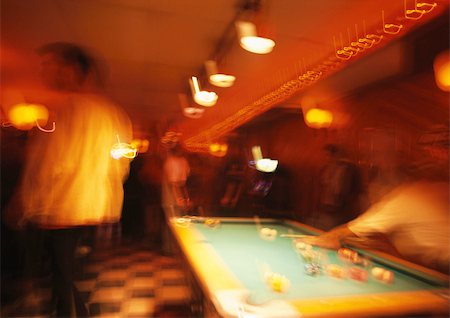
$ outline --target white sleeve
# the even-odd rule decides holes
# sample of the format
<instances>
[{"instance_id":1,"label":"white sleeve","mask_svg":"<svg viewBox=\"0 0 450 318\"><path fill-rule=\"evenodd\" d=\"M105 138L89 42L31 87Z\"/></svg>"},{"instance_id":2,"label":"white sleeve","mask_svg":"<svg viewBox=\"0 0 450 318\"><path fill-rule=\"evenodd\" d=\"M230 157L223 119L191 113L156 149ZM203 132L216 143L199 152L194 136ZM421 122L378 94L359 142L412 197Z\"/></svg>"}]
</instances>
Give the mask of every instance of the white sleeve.
<instances>
[{"instance_id":1,"label":"white sleeve","mask_svg":"<svg viewBox=\"0 0 450 318\"><path fill-rule=\"evenodd\" d=\"M413 204L412 200L400 192L390 196L371 207L371 208L359 217L348 223L348 228L358 236L364 236L375 233L380 233L387 234L405 223L408 217L408 205Z\"/></svg>"}]
</instances>

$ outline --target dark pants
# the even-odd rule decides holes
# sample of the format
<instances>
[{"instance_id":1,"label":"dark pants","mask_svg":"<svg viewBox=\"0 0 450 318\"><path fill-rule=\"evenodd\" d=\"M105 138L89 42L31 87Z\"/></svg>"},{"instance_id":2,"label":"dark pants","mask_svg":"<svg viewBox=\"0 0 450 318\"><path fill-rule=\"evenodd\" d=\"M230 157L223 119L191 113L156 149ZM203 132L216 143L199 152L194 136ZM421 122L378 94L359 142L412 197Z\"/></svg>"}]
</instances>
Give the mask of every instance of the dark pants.
<instances>
[{"instance_id":1,"label":"dark pants","mask_svg":"<svg viewBox=\"0 0 450 318\"><path fill-rule=\"evenodd\" d=\"M61 229L43 230L45 239L48 247L52 263L53 285L53 297L56 302L56 317L87 317L88 313L83 302L80 298L74 284L74 256L78 241L84 228L67 228Z\"/></svg>"}]
</instances>

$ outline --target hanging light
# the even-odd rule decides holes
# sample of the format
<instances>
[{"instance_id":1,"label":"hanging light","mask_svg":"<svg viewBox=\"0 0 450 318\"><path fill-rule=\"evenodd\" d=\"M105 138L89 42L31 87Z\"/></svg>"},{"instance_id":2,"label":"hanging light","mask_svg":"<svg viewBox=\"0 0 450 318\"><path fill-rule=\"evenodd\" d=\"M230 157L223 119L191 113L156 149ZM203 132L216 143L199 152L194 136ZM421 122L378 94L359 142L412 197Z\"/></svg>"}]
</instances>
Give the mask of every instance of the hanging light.
<instances>
[{"instance_id":1,"label":"hanging light","mask_svg":"<svg viewBox=\"0 0 450 318\"><path fill-rule=\"evenodd\" d=\"M308 127L315 128L326 128L330 127L333 120L333 116L331 112L326 110L318 109L320 108L312 108L307 111L305 118L305 122Z\"/></svg>"},{"instance_id":2,"label":"hanging light","mask_svg":"<svg viewBox=\"0 0 450 318\"><path fill-rule=\"evenodd\" d=\"M252 149L252 155L254 160L255 166L255 167L258 171L270 173L276 170L278 164L278 160L273 160L269 158L263 158L261 148L260 146L253 146Z\"/></svg>"},{"instance_id":3,"label":"hanging light","mask_svg":"<svg viewBox=\"0 0 450 318\"><path fill-rule=\"evenodd\" d=\"M450 51L447 50L438 54L434 60L434 65L433 63L436 84L439 88L444 91L450 91Z\"/></svg>"},{"instance_id":4,"label":"hanging light","mask_svg":"<svg viewBox=\"0 0 450 318\"><path fill-rule=\"evenodd\" d=\"M209 60L205 62L205 66L208 78L210 83L213 85L220 87L231 87L234 83L236 78L235 76L221 73L218 72L217 64L214 60Z\"/></svg>"},{"instance_id":5,"label":"hanging light","mask_svg":"<svg viewBox=\"0 0 450 318\"><path fill-rule=\"evenodd\" d=\"M202 117L205 110L197 107L185 107L183 110L183 112L184 116L189 118L196 119L200 118Z\"/></svg>"},{"instance_id":6,"label":"hanging light","mask_svg":"<svg viewBox=\"0 0 450 318\"><path fill-rule=\"evenodd\" d=\"M206 91L201 91L198 82L197 78L193 76L190 80L190 83L193 97L194 101L198 104L206 107L210 107L215 105L218 99L218 95L214 92Z\"/></svg>"},{"instance_id":7,"label":"hanging light","mask_svg":"<svg viewBox=\"0 0 450 318\"><path fill-rule=\"evenodd\" d=\"M182 109L183 115L188 118L197 119L203 116L205 109L203 108L192 106L189 105L188 99L186 94L178 94L180 105Z\"/></svg>"},{"instance_id":8,"label":"hanging light","mask_svg":"<svg viewBox=\"0 0 450 318\"><path fill-rule=\"evenodd\" d=\"M256 162L256 168L258 171L270 173L270 172L274 172L276 169L278 164L278 160L273 160L268 158L264 158L257 161Z\"/></svg>"},{"instance_id":9,"label":"hanging light","mask_svg":"<svg viewBox=\"0 0 450 318\"><path fill-rule=\"evenodd\" d=\"M260 54L265 54L269 53L274 49L275 43L272 39L264 37L258 35L256 27L252 22L242 21L237 21L236 26L238 34L241 47L246 50L253 53Z\"/></svg>"}]
</instances>

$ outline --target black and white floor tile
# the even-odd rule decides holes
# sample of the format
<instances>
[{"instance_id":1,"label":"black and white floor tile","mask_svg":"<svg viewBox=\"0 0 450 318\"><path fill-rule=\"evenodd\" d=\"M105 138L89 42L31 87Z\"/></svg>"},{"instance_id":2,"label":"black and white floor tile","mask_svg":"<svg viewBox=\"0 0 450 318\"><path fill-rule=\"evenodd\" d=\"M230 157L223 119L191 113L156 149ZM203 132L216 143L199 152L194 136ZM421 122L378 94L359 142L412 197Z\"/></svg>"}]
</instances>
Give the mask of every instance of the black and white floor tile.
<instances>
[{"instance_id":1,"label":"black and white floor tile","mask_svg":"<svg viewBox=\"0 0 450 318\"><path fill-rule=\"evenodd\" d=\"M90 317L127 317L131 318L150 317L193 317L190 311L191 301L191 293L181 261L177 258L164 256L152 249L143 247L136 247L134 243L117 247L94 251L83 260L82 270L78 273L75 283L81 297L89 311ZM12 304L7 304L2 310L2 317L52 317L50 278L44 279L36 286L31 294L25 295L17 300Z\"/></svg>"}]
</instances>

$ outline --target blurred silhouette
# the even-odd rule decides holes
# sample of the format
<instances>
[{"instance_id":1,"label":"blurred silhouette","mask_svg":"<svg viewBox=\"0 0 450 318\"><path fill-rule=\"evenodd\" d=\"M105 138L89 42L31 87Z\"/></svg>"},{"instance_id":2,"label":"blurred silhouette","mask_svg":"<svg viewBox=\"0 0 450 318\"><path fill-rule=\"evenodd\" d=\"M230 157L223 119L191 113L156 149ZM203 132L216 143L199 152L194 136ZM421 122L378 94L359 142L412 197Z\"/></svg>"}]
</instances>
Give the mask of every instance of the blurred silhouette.
<instances>
[{"instance_id":1,"label":"blurred silhouette","mask_svg":"<svg viewBox=\"0 0 450 318\"><path fill-rule=\"evenodd\" d=\"M181 217L189 213L192 206L188 192L186 183L190 174L190 166L186 158L184 150L177 140L176 141L167 145L167 156L164 161L163 165L162 186L161 200L165 216L166 222L170 222L172 218ZM175 252L175 246L173 241L170 237L170 231L166 223L166 225L163 230L163 253L170 255Z\"/></svg>"},{"instance_id":2,"label":"blurred silhouette","mask_svg":"<svg viewBox=\"0 0 450 318\"><path fill-rule=\"evenodd\" d=\"M364 129L362 134L360 134L359 148L360 154L360 163L365 174L366 184L367 188L365 193L366 197L364 201L364 208L368 208L370 205L375 203L385 195L403 182L405 165L401 163L402 158L406 158L408 151L404 145L402 149L399 145L406 143L401 141L400 132L390 127L369 127Z\"/></svg>"},{"instance_id":3,"label":"blurred silhouette","mask_svg":"<svg viewBox=\"0 0 450 318\"><path fill-rule=\"evenodd\" d=\"M22 278L23 274L25 259L25 247L24 232L12 229L2 222L0 231L1 237L0 244L1 242L1 300L3 304L17 298L21 292L21 287L11 286L10 282L16 282ZM27 141L27 133L11 128L7 129L2 129L0 146L1 150L0 170L1 186L0 196L1 200L1 206L0 210L3 214L12 195L14 195L14 190L20 179L20 173L25 159L25 155L23 150Z\"/></svg>"},{"instance_id":4,"label":"blurred silhouette","mask_svg":"<svg viewBox=\"0 0 450 318\"><path fill-rule=\"evenodd\" d=\"M345 153L343 149L333 144L329 144L324 147L327 157L327 162L320 174L320 182L319 207L320 213L317 226L322 229L327 230L352 218L358 211L359 197L362 191L362 185L360 173L356 165L345 157Z\"/></svg>"},{"instance_id":5,"label":"blurred silhouette","mask_svg":"<svg viewBox=\"0 0 450 318\"><path fill-rule=\"evenodd\" d=\"M129 171L129 158L113 159L110 153L113 146L120 140L126 142L131 140L131 124L127 115L109 100L99 94L91 85L91 79L95 77L96 63L87 51L77 45L68 43L50 43L38 49L41 60L41 74L44 84L59 95L58 103L53 110L56 129L53 133L45 133L39 130L30 131L26 162L20 184L5 216L5 221L12 226L24 227L28 226L39 232L45 243L52 261L53 297L56 303L56 316L61 317L87 316L87 311L73 284L74 257L77 244L84 231L91 226L119 222L123 199L123 183Z\"/></svg>"},{"instance_id":6,"label":"blurred silhouette","mask_svg":"<svg viewBox=\"0 0 450 318\"><path fill-rule=\"evenodd\" d=\"M129 175L124 184L124 198L121 222L121 227L122 239L138 241L144 239L145 227L145 201L147 198L140 174L144 164L144 159L141 155L134 159L130 165L130 170Z\"/></svg>"},{"instance_id":7,"label":"blurred silhouette","mask_svg":"<svg viewBox=\"0 0 450 318\"><path fill-rule=\"evenodd\" d=\"M245 165L241 164L237 161L232 161L225 167L225 188L223 196L220 199L220 207L227 209L234 209L241 195L243 187L245 172Z\"/></svg>"},{"instance_id":8,"label":"blurred silhouette","mask_svg":"<svg viewBox=\"0 0 450 318\"><path fill-rule=\"evenodd\" d=\"M167 149L167 156L164 162L163 167L162 190L162 202L167 220L168 218L181 216L187 213L191 207L191 202L186 185L190 172L190 167L181 145L178 143Z\"/></svg>"}]
</instances>

